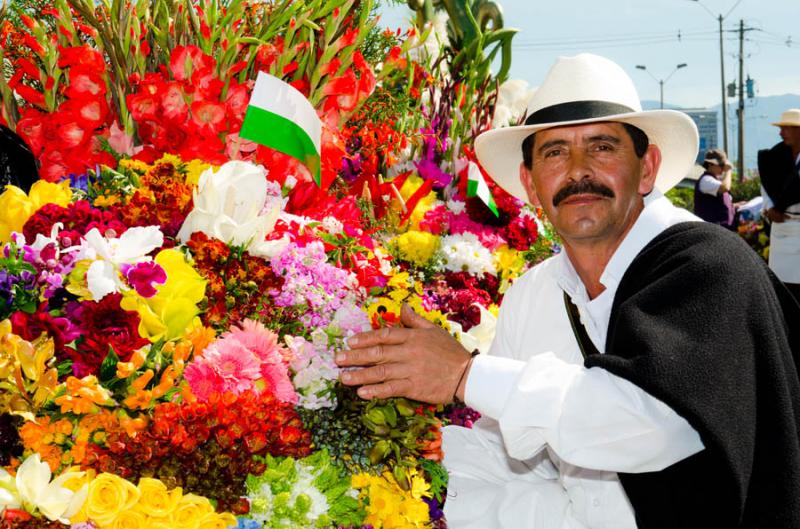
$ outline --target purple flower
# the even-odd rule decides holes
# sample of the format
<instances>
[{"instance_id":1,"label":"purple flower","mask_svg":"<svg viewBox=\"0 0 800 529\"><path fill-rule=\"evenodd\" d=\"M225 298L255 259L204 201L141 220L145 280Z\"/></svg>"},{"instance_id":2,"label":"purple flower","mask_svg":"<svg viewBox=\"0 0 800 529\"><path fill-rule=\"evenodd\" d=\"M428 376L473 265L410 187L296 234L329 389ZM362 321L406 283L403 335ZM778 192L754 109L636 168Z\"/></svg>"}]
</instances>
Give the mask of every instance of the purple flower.
<instances>
[{"instance_id":1,"label":"purple flower","mask_svg":"<svg viewBox=\"0 0 800 529\"><path fill-rule=\"evenodd\" d=\"M438 501L434 498L423 498L423 499L429 508L429 514L431 521L435 521L440 520L443 516L443 511Z\"/></svg>"},{"instance_id":2,"label":"purple flower","mask_svg":"<svg viewBox=\"0 0 800 529\"><path fill-rule=\"evenodd\" d=\"M131 265L122 265L122 271L129 283L136 291L140 295L145 298L153 297L157 292L153 284L164 284L167 279L167 275L164 269L160 265L153 261L146 261Z\"/></svg>"}]
</instances>

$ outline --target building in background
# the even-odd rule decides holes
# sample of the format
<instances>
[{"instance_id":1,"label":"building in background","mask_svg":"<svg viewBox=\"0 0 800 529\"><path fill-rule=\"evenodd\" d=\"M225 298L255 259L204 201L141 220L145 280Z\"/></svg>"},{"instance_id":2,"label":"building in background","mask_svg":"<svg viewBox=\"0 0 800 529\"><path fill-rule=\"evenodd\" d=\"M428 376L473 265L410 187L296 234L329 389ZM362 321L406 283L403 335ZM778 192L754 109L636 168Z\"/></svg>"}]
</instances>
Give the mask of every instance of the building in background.
<instances>
[{"instance_id":1,"label":"building in background","mask_svg":"<svg viewBox=\"0 0 800 529\"><path fill-rule=\"evenodd\" d=\"M716 110L704 109L681 109L681 111L687 114L695 123L698 129L699 135L699 146L696 163L700 164L706 151L718 147L718 113Z\"/></svg>"}]
</instances>

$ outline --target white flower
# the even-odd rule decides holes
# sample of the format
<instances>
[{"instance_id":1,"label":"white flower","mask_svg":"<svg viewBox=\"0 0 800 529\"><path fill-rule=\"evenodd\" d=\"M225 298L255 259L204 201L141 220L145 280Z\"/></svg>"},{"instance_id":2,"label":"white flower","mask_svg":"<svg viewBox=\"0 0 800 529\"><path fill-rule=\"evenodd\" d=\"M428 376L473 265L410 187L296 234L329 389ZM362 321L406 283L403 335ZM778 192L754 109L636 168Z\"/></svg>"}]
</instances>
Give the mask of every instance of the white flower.
<instances>
[{"instance_id":1,"label":"white flower","mask_svg":"<svg viewBox=\"0 0 800 529\"><path fill-rule=\"evenodd\" d=\"M469 233L454 235L449 235L442 238L440 252L445 269L454 272L467 272L481 277L486 273L496 275L496 269L494 265L492 254L486 247L482 245L475 234Z\"/></svg>"},{"instance_id":2,"label":"white flower","mask_svg":"<svg viewBox=\"0 0 800 529\"><path fill-rule=\"evenodd\" d=\"M62 486L65 482L71 479L81 477L84 472L66 472L50 482L52 476L48 463L42 462L38 453L27 458L17 470L16 477L11 484L11 477L4 469L0 468L0 509L25 507L30 512L37 510L51 521L57 521L67 524L70 518L80 510L88 494L88 486L84 485L81 489L76 492Z\"/></svg>"},{"instance_id":3,"label":"white flower","mask_svg":"<svg viewBox=\"0 0 800 529\"><path fill-rule=\"evenodd\" d=\"M334 217L330 216L326 216L322 222L322 227L330 234L334 235L339 234L343 232L344 228L343 224Z\"/></svg>"},{"instance_id":4,"label":"white flower","mask_svg":"<svg viewBox=\"0 0 800 529\"><path fill-rule=\"evenodd\" d=\"M463 212L466 206L465 202L453 199L446 201L446 208L455 214L459 214Z\"/></svg>"},{"instance_id":5,"label":"white flower","mask_svg":"<svg viewBox=\"0 0 800 529\"><path fill-rule=\"evenodd\" d=\"M481 313L481 319L479 324L472 327L469 331L464 332L461 325L456 322L450 322L451 328L465 349L471 351L478 349L481 354L487 354L495 335L497 319L492 313L481 305L476 303Z\"/></svg>"},{"instance_id":6,"label":"white flower","mask_svg":"<svg viewBox=\"0 0 800 529\"><path fill-rule=\"evenodd\" d=\"M503 83L498 90L498 95L493 122L495 128L508 126L516 123L525 114L529 102L535 91L536 90L529 87L528 81L516 79L510 79Z\"/></svg>"},{"instance_id":7,"label":"white flower","mask_svg":"<svg viewBox=\"0 0 800 529\"><path fill-rule=\"evenodd\" d=\"M244 161L229 161L216 171L208 169L201 174L198 186L194 193L194 208L186 219L178 235L178 239L184 242L189 239L192 233L200 231L211 237L221 240L229 244L246 246L249 253L256 256L268 258L282 251L289 242L285 239L274 241L265 241L265 237L272 231L281 209L275 205L264 210L268 195L266 172L262 167Z\"/></svg>"},{"instance_id":8,"label":"white flower","mask_svg":"<svg viewBox=\"0 0 800 529\"><path fill-rule=\"evenodd\" d=\"M78 260L87 259L94 260L87 271L86 276L89 290L94 300L99 301L108 294L120 291L124 286L120 276L120 267L126 264L130 265L151 260L147 254L163 245L163 235L158 226L129 228L120 238L107 238L102 236L97 228L93 228L86 234L79 247L75 248L78 252Z\"/></svg>"}]
</instances>

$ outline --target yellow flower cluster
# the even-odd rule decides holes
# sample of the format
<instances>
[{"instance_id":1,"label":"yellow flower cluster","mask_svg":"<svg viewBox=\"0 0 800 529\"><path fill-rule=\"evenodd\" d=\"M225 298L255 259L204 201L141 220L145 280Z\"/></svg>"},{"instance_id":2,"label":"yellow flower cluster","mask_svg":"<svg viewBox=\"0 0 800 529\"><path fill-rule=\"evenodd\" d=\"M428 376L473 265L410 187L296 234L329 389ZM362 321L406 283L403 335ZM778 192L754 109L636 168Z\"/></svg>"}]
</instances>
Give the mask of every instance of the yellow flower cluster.
<instances>
[{"instance_id":1,"label":"yellow flower cluster","mask_svg":"<svg viewBox=\"0 0 800 529\"><path fill-rule=\"evenodd\" d=\"M430 497L429 486L426 481L412 470L409 476L410 488L406 491L399 486L391 473L386 472L381 477L363 473L354 475L351 479L351 484L354 488L359 490L359 497L365 504L367 515L363 524L370 524L376 529L416 529L425 527L429 521L429 512L428 505L423 501L422 497Z\"/></svg>"},{"instance_id":2,"label":"yellow flower cluster","mask_svg":"<svg viewBox=\"0 0 800 529\"><path fill-rule=\"evenodd\" d=\"M53 340L44 335L30 343L12 332L12 326L9 320L3 320L0 324L0 413L11 412L26 415L36 411L47 399L53 395L58 384L57 369L53 366L54 348Z\"/></svg>"},{"instance_id":3,"label":"yellow flower cluster","mask_svg":"<svg viewBox=\"0 0 800 529\"><path fill-rule=\"evenodd\" d=\"M145 298L139 295L133 290L125 291L121 306L124 310L135 311L140 315L139 334L154 343L162 339L170 340L178 338L199 325L197 304L204 298L206 282L202 277L188 262L180 250L166 249L158 253L154 261L166 271L168 281L156 287L157 292L153 297Z\"/></svg>"},{"instance_id":4,"label":"yellow flower cluster","mask_svg":"<svg viewBox=\"0 0 800 529\"><path fill-rule=\"evenodd\" d=\"M53 203L63 207L69 204L72 197L72 193L69 187L69 181L64 181L58 184L48 182L41 180L33 184L28 194L16 186L8 185L5 190L0 196L0 244L11 241L10 236L12 232L21 232L24 225L33 214L46 204Z\"/></svg>"},{"instance_id":5,"label":"yellow flower cluster","mask_svg":"<svg viewBox=\"0 0 800 529\"><path fill-rule=\"evenodd\" d=\"M393 239L393 243L397 248L400 257L405 260L417 265L422 266L428 263L440 246L440 238L433 234L416 230L409 230Z\"/></svg>"},{"instance_id":6,"label":"yellow flower cluster","mask_svg":"<svg viewBox=\"0 0 800 529\"><path fill-rule=\"evenodd\" d=\"M525 260L522 254L518 251L504 244L495 250L494 255L494 264L500 276L503 280L512 280L517 278L521 273L525 265Z\"/></svg>"},{"instance_id":7,"label":"yellow flower cluster","mask_svg":"<svg viewBox=\"0 0 800 529\"><path fill-rule=\"evenodd\" d=\"M394 324L400 319L401 308L403 304L407 304L418 314L450 332L450 326L445 314L438 310L428 310L422 305L423 283L414 279L408 272L400 272L389 279L387 286L390 289L386 295L376 298L374 302L365 309L371 322Z\"/></svg>"},{"instance_id":8,"label":"yellow flower cluster","mask_svg":"<svg viewBox=\"0 0 800 529\"><path fill-rule=\"evenodd\" d=\"M217 513L207 498L191 494L183 494L181 488L168 490L165 484L158 479L142 478L137 486L114 474L104 473L98 475L90 481L86 500L81 511L70 520L73 524L91 519L101 529L224 529L237 524L236 518L230 513Z\"/></svg>"}]
</instances>

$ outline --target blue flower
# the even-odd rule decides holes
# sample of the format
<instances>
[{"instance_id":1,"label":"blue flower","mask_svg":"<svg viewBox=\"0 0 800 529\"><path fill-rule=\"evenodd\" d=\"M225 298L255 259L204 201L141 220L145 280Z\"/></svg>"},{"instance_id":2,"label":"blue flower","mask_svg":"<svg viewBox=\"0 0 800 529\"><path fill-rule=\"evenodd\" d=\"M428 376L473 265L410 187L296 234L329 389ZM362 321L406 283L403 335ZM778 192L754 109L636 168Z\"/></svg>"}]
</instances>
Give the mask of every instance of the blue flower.
<instances>
[{"instance_id":1,"label":"blue flower","mask_svg":"<svg viewBox=\"0 0 800 529\"><path fill-rule=\"evenodd\" d=\"M246 518L240 517L236 519L238 523L236 529L261 529L261 524L254 520Z\"/></svg>"}]
</instances>

